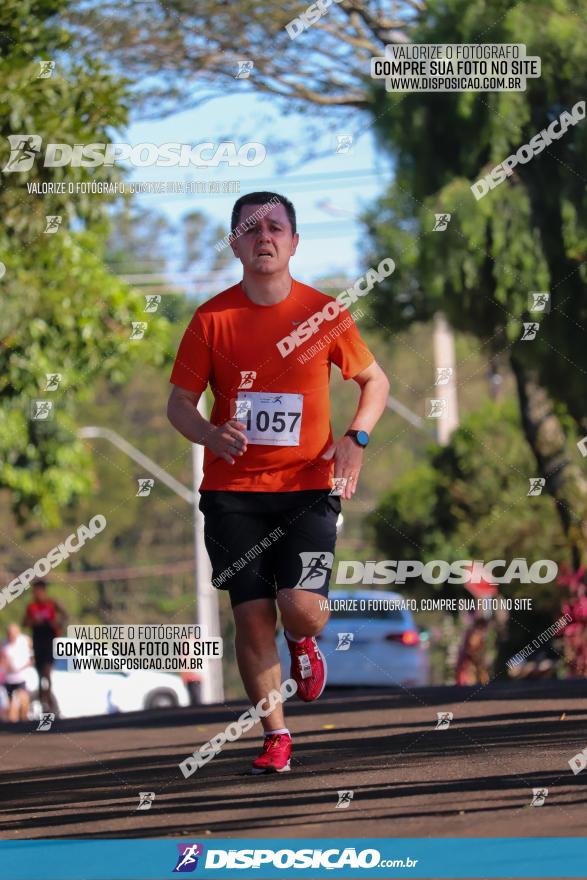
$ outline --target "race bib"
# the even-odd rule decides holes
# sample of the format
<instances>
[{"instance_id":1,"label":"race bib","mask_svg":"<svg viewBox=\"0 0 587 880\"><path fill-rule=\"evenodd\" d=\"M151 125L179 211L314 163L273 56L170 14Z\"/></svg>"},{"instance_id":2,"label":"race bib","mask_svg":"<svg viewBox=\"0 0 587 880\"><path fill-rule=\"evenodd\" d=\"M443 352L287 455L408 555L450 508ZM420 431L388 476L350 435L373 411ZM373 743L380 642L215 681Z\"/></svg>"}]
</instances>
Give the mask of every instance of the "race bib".
<instances>
[{"instance_id":1,"label":"race bib","mask_svg":"<svg viewBox=\"0 0 587 880\"><path fill-rule=\"evenodd\" d=\"M303 407L303 394L239 391L235 404L235 418L246 425L245 431L249 443L258 445L299 446Z\"/></svg>"}]
</instances>

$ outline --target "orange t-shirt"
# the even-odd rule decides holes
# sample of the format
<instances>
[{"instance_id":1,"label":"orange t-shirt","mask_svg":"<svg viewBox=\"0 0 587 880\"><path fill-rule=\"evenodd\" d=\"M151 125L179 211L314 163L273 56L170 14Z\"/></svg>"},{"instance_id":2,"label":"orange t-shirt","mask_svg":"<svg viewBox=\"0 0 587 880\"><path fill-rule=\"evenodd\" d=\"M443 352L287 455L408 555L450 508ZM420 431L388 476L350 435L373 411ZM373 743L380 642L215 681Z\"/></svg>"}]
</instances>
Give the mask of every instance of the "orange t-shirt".
<instances>
[{"instance_id":1,"label":"orange t-shirt","mask_svg":"<svg viewBox=\"0 0 587 880\"><path fill-rule=\"evenodd\" d=\"M234 466L205 449L202 490L219 490L280 492L330 488L333 472L333 461L320 459L333 440L330 422L329 380L331 361L339 367L345 379L353 378L375 360L360 336L348 309L343 309L335 317L335 300L315 289L294 280L289 296L271 307L256 304L246 296L239 283L212 298L196 310L182 338L170 379L171 383L189 391L203 392L210 382L215 401L209 421L218 426L235 417L235 401L240 400L240 421L247 424L248 446L243 456L236 457ZM317 330L297 347L293 347L291 334L312 316L320 312L331 303L326 317L319 325L311 324ZM290 342L276 344L289 336Z\"/></svg>"}]
</instances>

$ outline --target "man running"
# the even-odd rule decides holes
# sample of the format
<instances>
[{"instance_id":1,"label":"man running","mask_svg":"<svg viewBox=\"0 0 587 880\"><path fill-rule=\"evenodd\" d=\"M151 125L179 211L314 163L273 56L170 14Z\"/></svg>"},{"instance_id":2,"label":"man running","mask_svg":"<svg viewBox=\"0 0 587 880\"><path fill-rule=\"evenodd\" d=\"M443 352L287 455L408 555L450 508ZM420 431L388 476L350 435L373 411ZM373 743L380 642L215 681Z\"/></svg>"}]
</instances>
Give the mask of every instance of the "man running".
<instances>
[{"instance_id":1,"label":"man running","mask_svg":"<svg viewBox=\"0 0 587 880\"><path fill-rule=\"evenodd\" d=\"M35 665L39 679L39 693L43 711L58 714L58 707L51 689L51 673L54 660L53 655L53 641L56 636L60 635L66 620L66 614L63 608L54 600L48 597L46 581L39 579L32 584L33 599L26 608L22 626L31 628Z\"/></svg>"},{"instance_id":2,"label":"man running","mask_svg":"<svg viewBox=\"0 0 587 880\"><path fill-rule=\"evenodd\" d=\"M350 500L354 493L370 433L385 409L390 384L360 336L347 309L325 321L322 310L336 311L334 299L292 278L288 267L299 241L294 207L287 198L267 191L242 196L233 206L231 248L243 267L243 280L197 308L182 338L170 379L174 387L169 398L168 419L184 437L205 447L200 507L205 519L205 540L213 571L213 584L229 591L235 622L235 654L244 686L253 706L281 685L281 672L275 637L278 607L291 657L291 673L303 701L317 700L326 684L326 663L314 638L328 621L327 597L341 500L330 492L334 476L346 482L340 497ZM346 434L334 443L329 418L329 381L332 362L361 387L358 408ZM263 720L265 736L262 753L253 763L253 772L290 770L291 738L280 702ZM209 383L215 400L209 422L196 411L197 402Z\"/></svg>"}]
</instances>

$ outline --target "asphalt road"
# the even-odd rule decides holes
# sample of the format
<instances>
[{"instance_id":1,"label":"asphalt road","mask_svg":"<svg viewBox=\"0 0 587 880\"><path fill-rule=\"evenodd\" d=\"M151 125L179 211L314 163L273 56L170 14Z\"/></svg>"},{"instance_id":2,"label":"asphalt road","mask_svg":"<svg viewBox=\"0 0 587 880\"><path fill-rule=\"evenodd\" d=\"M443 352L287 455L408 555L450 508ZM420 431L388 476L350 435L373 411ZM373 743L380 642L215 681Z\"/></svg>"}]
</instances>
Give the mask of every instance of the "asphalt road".
<instances>
[{"instance_id":1,"label":"asphalt road","mask_svg":"<svg viewBox=\"0 0 587 880\"><path fill-rule=\"evenodd\" d=\"M434 687L413 690L327 691L315 705L289 701L287 711L295 748L291 774L264 776L249 776L249 765L261 742L257 726L186 781L177 763L236 718L246 707L245 703L54 722L51 732L35 731L36 724L0 727L0 835L3 839L129 837L188 837L195 839L222 837L417 837L584 836L587 771L574 775L567 761L587 746L587 681L547 682L495 683L485 688ZM149 811L137 811L139 791L156 792ZM337 809L338 789L355 792L349 808ZM550 790L543 806L531 806L533 787ZM449 729L436 730L437 712L453 712Z\"/></svg>"}]
</instances>

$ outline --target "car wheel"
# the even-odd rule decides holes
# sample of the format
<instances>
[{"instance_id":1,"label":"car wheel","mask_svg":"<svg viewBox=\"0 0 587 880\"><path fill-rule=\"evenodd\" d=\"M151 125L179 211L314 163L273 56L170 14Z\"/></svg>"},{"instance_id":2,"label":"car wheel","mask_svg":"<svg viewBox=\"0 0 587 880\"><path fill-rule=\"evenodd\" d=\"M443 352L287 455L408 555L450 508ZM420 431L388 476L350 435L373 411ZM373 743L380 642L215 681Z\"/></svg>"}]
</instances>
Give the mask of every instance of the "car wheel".
<instances>
[{"instance_id":1,"label":"car wheel","mask_svg":"<svg viewBox=\"0 0 587 880\"><path fill-rule=\"evenodd\" d=\"M179 705L177 696L173 691L158 690L150 693L145 700L145 709L152 709L173 708Z\"/></svg>"}]
</instances>

